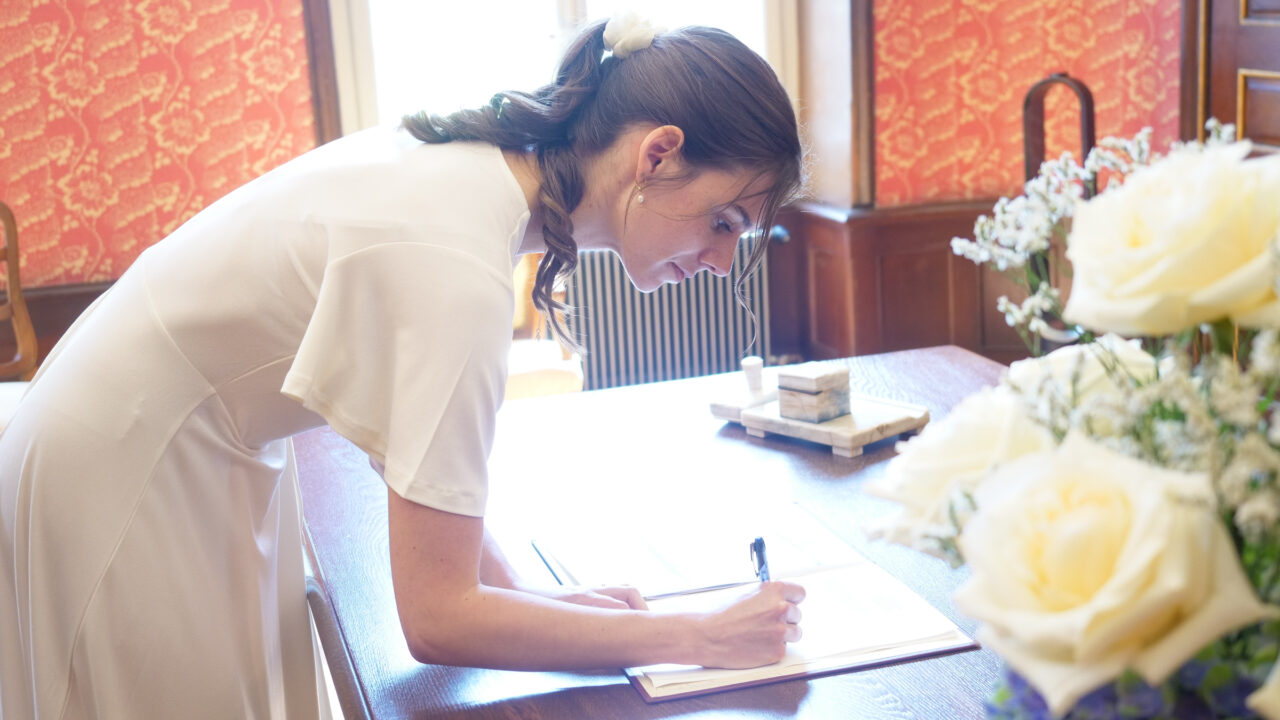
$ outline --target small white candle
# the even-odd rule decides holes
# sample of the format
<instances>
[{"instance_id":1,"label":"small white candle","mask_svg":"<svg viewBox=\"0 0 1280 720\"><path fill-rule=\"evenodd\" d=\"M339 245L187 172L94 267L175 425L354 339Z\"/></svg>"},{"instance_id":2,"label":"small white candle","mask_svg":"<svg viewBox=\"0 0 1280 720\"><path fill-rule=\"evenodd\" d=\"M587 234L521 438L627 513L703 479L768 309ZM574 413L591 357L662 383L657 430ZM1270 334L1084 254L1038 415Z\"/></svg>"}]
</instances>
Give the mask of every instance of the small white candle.
<instances>
[{"instance_id":1,"label":"small white candle","mask_svg":"<svg viewBox=\"0 0 1280 720\"><path fill-rule=\"evenodd\" d=\"M741 365L746 377L749 390L754 391L760 391L762 388L762 377L763 359L757 356L749 356L741 359Z\"/></svg>"}]
</instances>

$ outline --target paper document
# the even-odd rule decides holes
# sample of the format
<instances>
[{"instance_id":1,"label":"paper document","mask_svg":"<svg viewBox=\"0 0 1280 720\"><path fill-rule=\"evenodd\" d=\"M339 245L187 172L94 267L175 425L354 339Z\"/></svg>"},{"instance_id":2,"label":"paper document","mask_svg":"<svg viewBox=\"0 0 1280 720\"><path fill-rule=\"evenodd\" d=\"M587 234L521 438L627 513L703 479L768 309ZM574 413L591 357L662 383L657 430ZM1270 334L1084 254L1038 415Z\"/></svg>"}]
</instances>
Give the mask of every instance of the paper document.
<instances>
[{"instance_id":1,"label":"paper document","mask_svg":"<svg viewBox=\"0 0 1280 720\"><path fill-rule=\"evenodd\" d=\"M803 636L800 641L790 644L785 658L773 665L744 670L725 670L676 665L658 665L629 669L625 672L647 700L660 700L800 676L854 669L884 662L976 647L972 640L922 598L873 563L864 560L860 563L785 579L804 585L807 598L801 603ZM714 609L733 601L743 590L735 588L659 599L649 603L652 612L671 612Z\"/></svg>"},{"instance_id":2,"label":"paper document","mask_svg":"<svg viewBox=\"0 0 1280 720\"><path fill-rule=\"evenodd\" d=\"M660 665L626 669L628 678L646 700L652 702L787 679L850 670L904 659L977 648L976 644L945 616L900 581L861 555L803 508L787 502L756 514L741 511L691 518L664 513L661 522L646 514L632 524L615 522L608 527L585 531L580 525L562 535L550 532L533 541L536 549L561 583L586 586L632 584L641 592L653 612L707 611L728 605L746 591L741 586L756 582L749 545L755 536L765 537L772 578L802 584L807 594L800 606L802 639L789 645L785 658L774 665L745 670L725 670L675 665Z\"/></svg>"},{"instance_id":3,"label":"paper document","mask_svg":"<svg viewBox=\"0 0 1280 720\"><path fill-rule=\"evenodd\" d=\"M809 513L792 503L761 517L748 518L738 514L704 520L643 527L617 522L606 532L585 532L577 526L568 534L546 533L532 542L536 550L561 584L591 586L628 584L636 587L646 600L755 582L748 542L758 535L768 540L768 555L773 576L779 578L863 561L862 556Z\"/></svg>"}]
</instances>

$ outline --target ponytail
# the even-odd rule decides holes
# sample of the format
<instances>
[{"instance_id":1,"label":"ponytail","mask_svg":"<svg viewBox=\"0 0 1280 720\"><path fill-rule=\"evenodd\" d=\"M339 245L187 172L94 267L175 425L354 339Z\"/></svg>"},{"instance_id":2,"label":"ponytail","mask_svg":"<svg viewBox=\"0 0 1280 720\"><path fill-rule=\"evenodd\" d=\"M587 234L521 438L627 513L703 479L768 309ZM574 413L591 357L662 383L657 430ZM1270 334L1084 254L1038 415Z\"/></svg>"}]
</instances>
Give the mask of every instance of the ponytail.
<instances>
[{"instance_id":1,"label":"ponytail","mask_svg":"<svg viewBox=\"0 0 1280 720\"><path fill-rule=\"evenodd\" d=\"M574 239L571 214L581 201L586 188L572 130L575 118L594 98L604 75L618 58L604 57L603 21L581 33L562 60L555 81L530 93L511 91L497 93L483 108L462 110L445 116L421 112L405 117L402 124L412 135L426 143L475 140L491 143L503 149L536 149L542 180L537 197L542 208L542 233L547 248L537 268L532 294L533 305L545 315L555 336L578 351L582 347L563 325L562 316L570 308L555 297L556 284L572 275L578 264L578 248Z\"/></svg>"}]
</instances>

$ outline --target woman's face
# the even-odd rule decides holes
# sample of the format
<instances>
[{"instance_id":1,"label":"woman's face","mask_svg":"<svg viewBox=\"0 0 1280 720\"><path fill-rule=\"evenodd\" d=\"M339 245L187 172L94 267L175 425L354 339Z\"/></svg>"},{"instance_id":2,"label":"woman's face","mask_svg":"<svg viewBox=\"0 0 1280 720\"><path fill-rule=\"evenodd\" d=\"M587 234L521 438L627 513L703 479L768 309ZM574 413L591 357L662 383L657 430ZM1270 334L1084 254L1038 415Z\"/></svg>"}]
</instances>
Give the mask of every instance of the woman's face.
<instances>
[{"instance_id":1,"label":"woman's face","mask_svg":"<svg viewBox=\"0 0 1280 720\"><path fill-rule=\"evenodd\" d=\"M762 191L767 188L768 180L748 171L704 170L688 182L654 183L642 188L639 196L631 198L625 209L618 244L618 253L633 284L642 292L652 292L664 283L677 283L705 270L722 277L729 274L739 238L752 227L752 219L757 217L765 198Z\"/></svg>"}]
</instances>

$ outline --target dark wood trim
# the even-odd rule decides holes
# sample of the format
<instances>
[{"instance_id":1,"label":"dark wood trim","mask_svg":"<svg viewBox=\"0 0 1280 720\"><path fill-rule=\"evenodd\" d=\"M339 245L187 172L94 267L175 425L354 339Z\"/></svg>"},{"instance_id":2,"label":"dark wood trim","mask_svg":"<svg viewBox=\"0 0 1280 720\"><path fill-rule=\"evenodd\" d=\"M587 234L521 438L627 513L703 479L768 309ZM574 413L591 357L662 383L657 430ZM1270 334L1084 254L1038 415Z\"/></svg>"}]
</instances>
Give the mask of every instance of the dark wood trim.
<instances>
[{"instance_id":1,"label":"dark wood trim","mask_svg":"<svg viewBox=\"0 0 1280 720\"><path fill-rule=\"evenodd\" d=\"M1180 59L1179 128L1180 140L1187 141L1198 139L1203 131L1205 101L1203 83L1208 51L1207 19L1205 9L1205 0L1181 0L1181 36Z\"/></svg>"},{"instance_id":2,"label":"dark wood trim","mask_svg":"<svg viewBox=\"0 0 1280 720\"><path fill-rule=\"evenodd\" d=\"M809 341L807 331L807 284L804 245L796 239L793 233L799 226L800 219L798 211L789 206L781 210L775 222L787 232L773 233L768 252L769 320L772 358L767 359L771 365L802 361L806 358Z\"/></svg>"},{"instance_id":3,"label":"dark wood trim","mask_svg":"<svg viewBox=\"0 0 1280 720\"><path fill-rule=\"evenodd\" d=\"M875 202L875 181L874 26L872 0L851 0L852 99L853 127L851 167L853 171L853 206L872 206Z\"/></svg>"},{"instance_id":4,"label":"dark wood trim","mask_svg":"<svg viewBox=\"0 0 1280 720\"><path fill-rule=\"evenodd\" d=\"M39 361L43 361L53 347L84 310L111 286L113 282L74 284L25 288L23 294L37 337ZM15 348L11 333L0 337L0 357L10 356Z\"/></svg>"},{"instance_id":5,"label":"dark wood trim","mask_svg":"<svg viewBox=\"0 0 1280 720\"><path fill-rule=\"evenodd\" d=\"M328 0L303 0L304 21L306 29L308 60L309 64L317 146L342 136L331 20Z\"/></svg>"}]
</instances>

